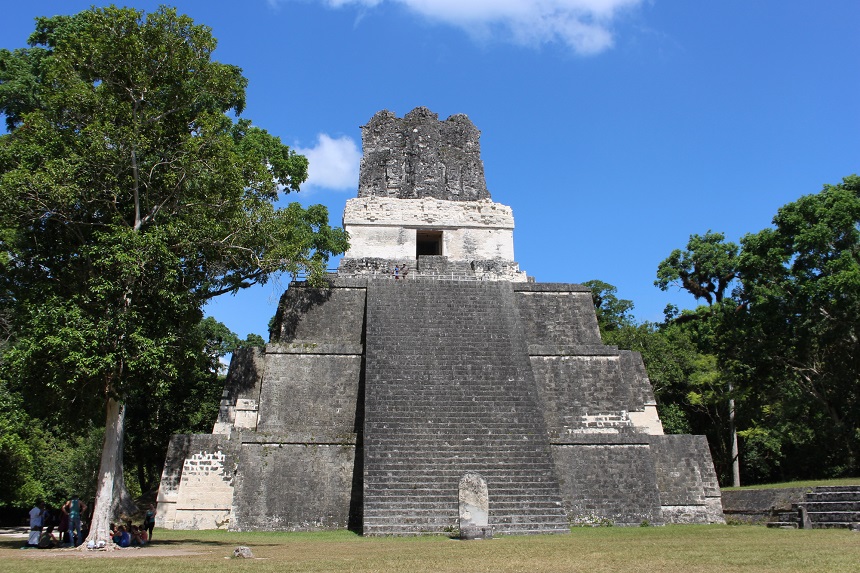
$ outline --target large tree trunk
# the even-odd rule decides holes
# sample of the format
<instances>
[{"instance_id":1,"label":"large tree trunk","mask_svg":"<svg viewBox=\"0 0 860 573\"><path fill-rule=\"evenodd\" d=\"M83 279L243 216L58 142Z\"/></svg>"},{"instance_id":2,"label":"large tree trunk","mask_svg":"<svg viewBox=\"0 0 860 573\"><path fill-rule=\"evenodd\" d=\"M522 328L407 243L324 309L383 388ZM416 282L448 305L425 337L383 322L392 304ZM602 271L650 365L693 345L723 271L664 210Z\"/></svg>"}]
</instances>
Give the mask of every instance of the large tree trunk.
<instances>
[{"instance_id":1,"label":"large tree trunk","mask_svg":"<svg viewBox=\"0 0 860 573\"><path fill-rule=\"evenodd\" d=\"M123 454L125 405L111 396L107 400L106 415L106 427L99 472L99 482L88 536L81 548L100 547L110 550L116 548L110 537L110 523L123 515L130 515L137 509L125 486L123 474Z\"/></svg>"},{"instance_id":2,"label":"large tree trunk","mask_svg":"<svg viewBox=\"0 0 860 573\"><path fill-rule=\"evenodd\" d=\"M733 487L740 487L740 473L739 456L738 439L735 419L736 413L734 397L729 398L729 425L731 448L732 472L733 479L732 482ZM730 380L728 386L730 395L731 397L733 391L733 385Z\"/></svg>"}]
</instances>

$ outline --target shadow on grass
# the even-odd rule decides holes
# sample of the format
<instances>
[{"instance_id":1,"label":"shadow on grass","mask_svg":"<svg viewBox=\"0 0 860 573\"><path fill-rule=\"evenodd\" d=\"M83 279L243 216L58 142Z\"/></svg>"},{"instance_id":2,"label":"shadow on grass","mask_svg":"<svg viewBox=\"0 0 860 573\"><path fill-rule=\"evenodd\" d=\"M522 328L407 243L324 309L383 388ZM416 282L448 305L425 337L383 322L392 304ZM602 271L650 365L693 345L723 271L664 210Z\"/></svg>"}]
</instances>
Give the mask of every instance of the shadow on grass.
<instances>
[{"instance_id":1,"label":"shadow on grass","mask_svg":"<svg viewBox=\"0 0 860 573\"><path fill-rule=\"evenodd\" d=\"M182 538L178 539L171 539L163 540L155 539L147 544L145 547L174 547L182 545L188 545L207 546L214 547L235 545L235 542L224 540L204 540L193 538Z\"/></svg>"},{"instance_id":2,"label":"shadow on grass","mask_svg":"<svg viewBox=\"0 0 860 573\"><path fill-rule=\"evenodd\" d=\"M237 542L229 540L204 540L192 538L183 539L155 540L144 547L144 549L149 547L156 548L160 547L169 548L176 548L180 546L217 547L228 547L232 548L237 546ZM18 549L25 548L27 542L27 538L15 539L5 538L7 539L0 539L0 549ZM277 545L276 543L254 543L254 546L272 546ZM27 547L27 551L45 551L45 549ZM55 549L65 549L63 548L52 548Z\"/></svg>"},{"instance_id":3,"label":"shadow on grass","mask_svg":"<svg viewBox=\"0 0 860 573\"><path fill-rule=\"evenodd\" d=\"M15 539L11 538L0 539L0 549L18 549L26 546L27 542L27 538L19 538ZM38 549L31 548L30 550L38 551Z\"/></svg>"}]
</instances>

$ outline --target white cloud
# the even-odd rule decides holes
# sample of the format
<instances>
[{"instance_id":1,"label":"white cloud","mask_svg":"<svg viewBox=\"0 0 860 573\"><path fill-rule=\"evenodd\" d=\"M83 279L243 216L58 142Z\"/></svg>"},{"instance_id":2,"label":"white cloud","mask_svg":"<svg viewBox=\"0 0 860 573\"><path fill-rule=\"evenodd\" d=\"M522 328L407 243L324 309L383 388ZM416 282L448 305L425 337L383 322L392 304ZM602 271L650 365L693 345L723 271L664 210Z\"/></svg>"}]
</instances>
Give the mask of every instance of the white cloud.
<instances>
[{"instance_id":1,"label":"white cloud","mask_svg":"<svg viewBox=\"0 0 860 573\"><path fill-rule=\"evenodd\" d=\"M351 5L367 8L373 8L387 2L401 5L429 19L460 27L472 35L484 37L501 35L502 39L509 40L519 44L532 46L555 42L564 43L576 52L583 55L596 54L613 46L612 23L621 12L642 4L645 0L318 0L333 9Z\"/></svg>"},{"instance_id":2,"label":"white cloud","mask_svg":"<svg viewBox=\"0 0 860 573\"><path fill-rule=\"evenodd\" d=\"M361 154L355 141L347 136L335 138L321 132L318 136L316 146L309 148L293 147L296 152L306 156L309 162L309 175L305 185L310 187L337 190L356 190L358 186L359 167Z\"/></svg>"}]
</instances>

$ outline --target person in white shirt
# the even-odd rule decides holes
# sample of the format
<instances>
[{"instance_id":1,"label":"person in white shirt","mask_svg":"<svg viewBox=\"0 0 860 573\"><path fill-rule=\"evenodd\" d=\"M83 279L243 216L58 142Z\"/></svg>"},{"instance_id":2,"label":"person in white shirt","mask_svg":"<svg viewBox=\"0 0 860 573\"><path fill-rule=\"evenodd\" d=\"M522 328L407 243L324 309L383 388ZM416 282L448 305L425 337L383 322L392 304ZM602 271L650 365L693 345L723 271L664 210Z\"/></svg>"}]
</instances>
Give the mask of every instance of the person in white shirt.
<instances>
[{"instance_id":1,"label":"person in white shirt","mask_svg":"<svg viewBox=\"0 0 860 573\"><path fill-rule=\"evenodd\" d=\"M28 541L29 546L37 547L38 546L43 524L43 519L45 507L44 502L38 501L29 512L30 524L30 529Z\"/></svg>"}]
</instances>

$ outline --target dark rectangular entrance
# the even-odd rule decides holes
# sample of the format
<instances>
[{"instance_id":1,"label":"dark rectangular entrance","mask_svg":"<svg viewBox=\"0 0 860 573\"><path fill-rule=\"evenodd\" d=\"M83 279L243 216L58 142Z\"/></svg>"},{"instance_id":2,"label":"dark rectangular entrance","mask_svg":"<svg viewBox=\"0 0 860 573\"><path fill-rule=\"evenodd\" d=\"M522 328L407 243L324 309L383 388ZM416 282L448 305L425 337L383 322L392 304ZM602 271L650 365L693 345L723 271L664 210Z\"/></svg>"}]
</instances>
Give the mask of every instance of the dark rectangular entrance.
<instances>
[{"instance_id":1,"label":"dark rectangular entrance","mask_svg":"<svg viewBox=\"0 0 860 573\"><path fill-rule=\"evenodd\" d=\"M417 256L428 255L442 255L442 241L443 231L419 230L416 233L417 252L416 253Z\"/></svg>"}]
</instances>

